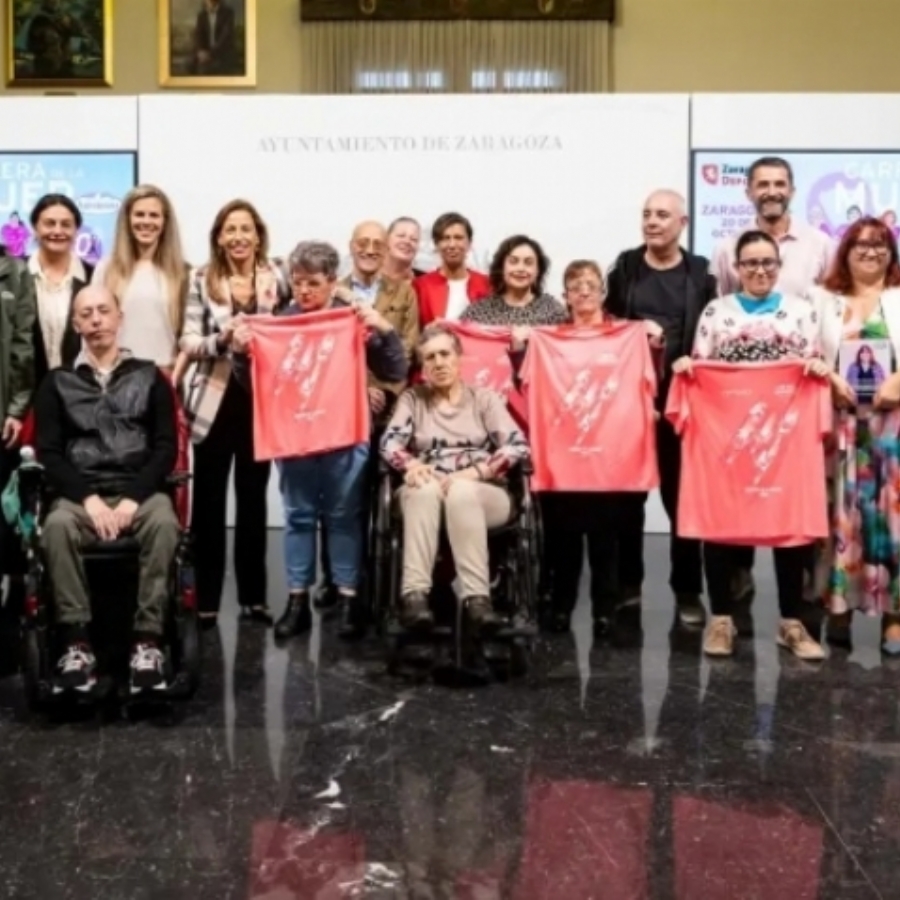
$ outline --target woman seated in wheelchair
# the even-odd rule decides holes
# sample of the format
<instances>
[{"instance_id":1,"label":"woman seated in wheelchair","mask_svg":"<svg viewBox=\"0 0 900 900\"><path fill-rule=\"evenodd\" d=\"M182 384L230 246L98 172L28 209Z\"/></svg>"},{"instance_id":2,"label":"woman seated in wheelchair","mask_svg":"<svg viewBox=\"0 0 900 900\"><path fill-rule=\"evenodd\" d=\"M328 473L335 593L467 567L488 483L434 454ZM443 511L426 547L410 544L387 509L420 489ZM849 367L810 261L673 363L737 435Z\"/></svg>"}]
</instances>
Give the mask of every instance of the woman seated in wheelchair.
<instances>
[{"instance_id":1,"label":"woman seated in wheelchair","mask_svg":"<svg viewBox=\"0 0 900 900\"><path fill-rule=\"evenodd\" d=\"M435 622L428 602L443 519L469 623L482 636L501 624L491 605L487 530L508 523L513 511L504 475L530 456L526 439L509 414L502 398L488 389L468 386L460 380L461 345L458 336L437 322L423 329L417 348L424 381L401 394L382 441L382 456L403 475L404 484L398 493L403 522L403 558L400 618L405 627L418 630L430 629Z\"/></svg>"},{"instance_id":2,"label":"woman seated in wheelchair","mask_svg":"<svg viewBox=\"0 0 900 900\"><path fill-rule=\"evenodd\" d=\"M54 599L54 621L61 651L53 690L88 692L96 682L96 661L88 635L92 607L80 549L92 540L111 541L128 532L140 543L139 588L130 667L132 692L166 688L166 677L161 642L166 609L170 600L170 577L181 529L165 489L176 462L177 442L173 389L153 362L134 359L116 340L123 317L116 298L105 288L94 286L79 291L72 304L73 325L83 340L83 350L72 366L52 370L42 383L35 400L37 456L42 466L52 503L42 528L42 549Z\"/></svg>"}]
</instances>

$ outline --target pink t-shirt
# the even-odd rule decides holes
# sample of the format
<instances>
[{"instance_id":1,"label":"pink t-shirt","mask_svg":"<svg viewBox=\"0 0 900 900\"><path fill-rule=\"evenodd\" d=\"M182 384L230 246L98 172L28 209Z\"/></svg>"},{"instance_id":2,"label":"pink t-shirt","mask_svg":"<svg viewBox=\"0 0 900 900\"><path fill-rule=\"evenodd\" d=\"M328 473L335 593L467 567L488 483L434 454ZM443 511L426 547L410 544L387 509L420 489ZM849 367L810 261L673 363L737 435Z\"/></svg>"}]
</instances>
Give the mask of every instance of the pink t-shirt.
<instances>
[{"instance_id":1,"label":"pink t-shirt","mask_svg":"<svg viewBox=\"0 0 900 900\"><path fill-rule=\"evenodd\" d=\"M797 546L828 536L824 440L831 430L832 403L828 382L805 374L803 361L792 361L739 365L715 362L694 362L694 376L676 375L669 393L666 414L682 437L682 468L677 530L680 536L731 544L762 546Z\"/></svg>"},{"instance_id":2,"label":"pink t-shirt","mask_svg":"<svg viewBox=\"0 0 900 900\"><path fill-rule=\"evenodd\" d=\"M534 328L521 374L527 402L534 473L532 485L536 491L588 491L592 492L649 491L660 485L656 457L654 404L656 374L643 323L620 322L610 325L581 327L563 326Z\"/></svg>"},{"instance_id":3,"label":"pink t-shirt","mask_svg":"<svg viewBox=\"0 0 900 900\"><path fill-rule=\"evenodd\" d=\"M366 388L367 373L364 344L364 331L352 309L337 309L286 317L249 316L248 323L252 337L251 350L255 460L265 460L301 457L369 442L370 419Z\"/></svg>"},{"instance_id":4,"label":"pink t-shirt","mask_svg":"<svg viewBox=\"0 0 900 900\"><path fill-rule=\"evenodd\" d=\"M512 366L509 353L511 340L511 329L507 327L486 326L444 321L443 325L458 334L463 350L460 371L463 382L473 388L487 388L501 395L507 403L518 424L524 428L527 424L527 412L523 395L514 382Z\"/></svg>"}]
</instances>

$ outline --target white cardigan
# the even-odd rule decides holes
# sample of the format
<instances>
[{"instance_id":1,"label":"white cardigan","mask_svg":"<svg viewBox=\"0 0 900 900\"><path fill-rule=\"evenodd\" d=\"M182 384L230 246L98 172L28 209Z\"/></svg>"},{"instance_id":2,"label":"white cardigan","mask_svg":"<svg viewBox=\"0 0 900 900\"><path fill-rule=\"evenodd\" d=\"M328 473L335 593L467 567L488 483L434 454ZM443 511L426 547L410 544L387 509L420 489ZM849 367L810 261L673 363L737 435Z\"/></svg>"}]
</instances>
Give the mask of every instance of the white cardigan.
<instances>
[{"instance_id":1,"label":"white cardigan","mask_svg":"<svg viewBox=\"0 0 900 900\"><path fill-rule=\"evenodd\" d=\"M819 338L824 359L830 368L834 368L838 360L839 350L843 335L844 313L847 306L847 298L829 291L821 287L812 287L808 293L808 298L813 304L819 319ZM881 305L895 359L900 360L900 288L891 288L884 291L881 298Z\"/></svg>"}]
</instances>

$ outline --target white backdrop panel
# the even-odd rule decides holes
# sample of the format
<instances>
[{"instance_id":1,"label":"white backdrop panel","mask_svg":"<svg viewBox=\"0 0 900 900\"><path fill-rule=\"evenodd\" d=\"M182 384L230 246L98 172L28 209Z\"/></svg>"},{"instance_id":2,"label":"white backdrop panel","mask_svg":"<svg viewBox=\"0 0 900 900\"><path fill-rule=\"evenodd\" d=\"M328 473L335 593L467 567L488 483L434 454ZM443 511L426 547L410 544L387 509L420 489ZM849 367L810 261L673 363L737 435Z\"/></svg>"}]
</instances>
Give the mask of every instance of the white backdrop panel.
<instances>
[{"instance_id":1,"label":"white backdrop panel","mask_svg":"<svg viewBox=\"0 0 900 900\"><path fill-rule=\"evenodd\" d=\"M900 94L699 94L691 97L691 145L693 149L757 149L788 150L792 149L859 150L900 149Z\"/></svg>"},{"instance_id":2,"label":"white backdrop panel","mask_svg":"<svg viewBox=\"0 0 900 900\"><path fill-rule=\"evenodd\" d=\"M74 97L0 97L0 151L135 151L138 147L138 97L111 97L78 96Z\"/></svg>"},{"instance_id":3,"label":"white backdrop panel","mask_svg":"<svg viewBox=\"0 0 900 900\"><path fill-rule=\"evenodd\" d=\"M575 257L595 258L607 266L619 251L640 241L640 208L647 193L663 185L687 193L689 134L688 97L679 95L463 96L306 97L292 96L154 96L140 97L140 180L161 184L174 200L191 260L205 260L209 228L219 206L239 195L254 201L270 227L274 254L286 254L300 239L321 238L331 241L346 255L350 232L357 221L372 218L388 221L400 215L413 215L427 227L443 211L458 210L471 218L475 228L473 263L484 269L497 243L512 233L527 233L540 240L554 261L549 288L558 294L564 264ZM648 509L648 531L666 531L666 519L656 500ZM270 488L270 524L283 524L275 480ZM424 246L422 265L433 266L432 247Z\"/></svg>"}]
</instances>

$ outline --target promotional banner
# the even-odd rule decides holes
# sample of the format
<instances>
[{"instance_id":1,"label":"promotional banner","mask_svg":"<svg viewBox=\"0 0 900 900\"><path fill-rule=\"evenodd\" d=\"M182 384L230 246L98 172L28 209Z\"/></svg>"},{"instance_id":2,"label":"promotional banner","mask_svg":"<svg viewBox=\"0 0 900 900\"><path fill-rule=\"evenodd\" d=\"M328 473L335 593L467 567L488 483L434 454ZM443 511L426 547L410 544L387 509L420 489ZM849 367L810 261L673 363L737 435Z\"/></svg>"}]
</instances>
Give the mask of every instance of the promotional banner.
<instances>
[{"instance_id":1,"label":"promotional banner","mask_svg":"<svg viewBox=\"0 0 900 900\"><path fill-rule=\"evenodd\" d=\"M76 241L76 252L88 263L95 264L112 244L117 213L123 198L136 184L136 154L131 152L40 152L0 152L0 239L11 256L26 257L36 249L36 241L29 219L32 208L43 195L50 193L62 194L72 198L82 212L83 224Z\"/></svg>"},{"instance_id":2,"label":"promotional banner","mask_svg":"<svg viewBox=\"0 0 900 900\"><path fill-rule=\"evenodd\" d=\"M749 227L756 212L746 196L746 174L750 164L763 155L783 156L793 167L796 192L791 209L792 215L837 239L843 235L850 223L864 215L880 217L899 237L898 216L900 209L900 152L847 152L801 151L763 153L759 151L701 151L693 152L692 179L692 250L709 258L718 240Z\"/></svg>"}]
</instances>

